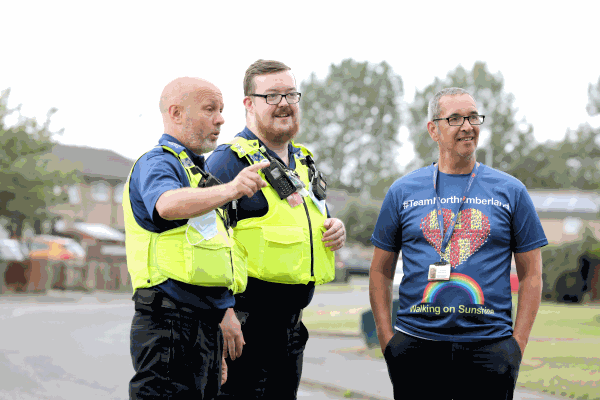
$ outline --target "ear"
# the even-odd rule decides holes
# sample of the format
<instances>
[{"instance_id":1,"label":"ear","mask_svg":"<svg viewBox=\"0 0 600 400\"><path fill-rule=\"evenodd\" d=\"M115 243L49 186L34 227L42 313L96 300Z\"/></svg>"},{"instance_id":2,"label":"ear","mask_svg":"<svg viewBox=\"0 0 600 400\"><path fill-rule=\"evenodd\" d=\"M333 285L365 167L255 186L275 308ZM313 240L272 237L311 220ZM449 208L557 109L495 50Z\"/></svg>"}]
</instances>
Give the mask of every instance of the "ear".
<instances>
[{"instance_id":1,"label":"ear","mask_svg":"<svg viewBox=\"0 0 600 400\"><path fill-rule=\"evenodd\" d=\"M177 124L181 124L182 122L182 107L177 105L172 105L170 106L169 107L169 115L171 120Z\"/></svg>"},{"instance_id":2,"label":"ear","mask_svg":"<svg viewBox=\"0 0 600 400\"><path fill-rule=\"evenodd\" d=\"M427 124L427 129L429 134L432 139L436 142L438 141L438 128L437 126L433 121L429 121Z\"/></svg>"},{"instance_id":3,"label":"ear","mask_svg":"<svg viewBox=\"0 0 600 400\"><path fill-rule=\"evenodd\" d=\"M254 104L252 99L250 96L246 96L243 100L243 103L246 110L246 112L250 112L253 108Z\"/></svg>"}]
</instances>

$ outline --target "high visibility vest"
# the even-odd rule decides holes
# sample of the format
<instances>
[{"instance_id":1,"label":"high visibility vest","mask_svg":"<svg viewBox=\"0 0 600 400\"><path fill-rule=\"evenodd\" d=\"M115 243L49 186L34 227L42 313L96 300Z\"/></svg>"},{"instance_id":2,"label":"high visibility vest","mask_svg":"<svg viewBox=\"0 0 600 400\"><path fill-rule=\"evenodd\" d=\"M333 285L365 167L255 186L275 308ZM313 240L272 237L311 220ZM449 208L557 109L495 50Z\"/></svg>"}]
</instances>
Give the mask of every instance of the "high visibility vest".
<instances>
[{"instance_id":1,"label":"high visibility vest","mask_svg":"<svg viewBox=\"0 0 600 400\"><path fill-rule=\"evenodd\" d=\"M240 220L234 230L234 235L248 250L248 276L271 282L289 284L306 284L312 281L316 284L323 284L333 280L335 273L335 253L325 246L322 237L325 231L324 222L327 218L308 196L303 198L304 203L292 208L286 199L281 200L273 186L269 185L261 190L269 204L267 214L261 217ZM259 140L248 140L237 136L230 142L231 148L240 158L244 158L251 164L259 162L264 158L259 151ZM308 189L309 185L308 167L301 162L307 154L313 156L303 145L291 144L302 151L302 155L295 154L295 170ZM259 170L259 175L266 180L263 172Z\"/></svg>"},{"instance_id":2,"label":"high visibility vest","mask_svg":"<svg viewBox=\"0 0 600 400\"><path fill-rule=\"evenodd\" d=\"M243 245L234 238L232 229L225 228L223 210L217 209L217 224L218 234L212 239L204 240L201 234L193 227L186 225L159 233L155 233L142 228L136 221L132 210L129 193L130 172L123 193L123 205L126 241L127 266L132 280L133 290L155 286L170 278L178 281L200 286L217 287L228 287L234 294L245 291L247 283L247 272L246 268L247 252ZM168 146L161 146L164 150L173 154L185 169L191 187L198 187L201 176L185 150L178 152Z\"/></svg>"}]
</instances>

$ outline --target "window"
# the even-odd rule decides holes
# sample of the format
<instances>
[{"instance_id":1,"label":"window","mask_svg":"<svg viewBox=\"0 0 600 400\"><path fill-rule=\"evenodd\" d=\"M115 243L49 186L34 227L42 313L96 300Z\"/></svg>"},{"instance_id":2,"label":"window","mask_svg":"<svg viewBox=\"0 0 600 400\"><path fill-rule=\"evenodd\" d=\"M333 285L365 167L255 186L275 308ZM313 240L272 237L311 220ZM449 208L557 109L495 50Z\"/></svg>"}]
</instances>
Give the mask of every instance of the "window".
<instances>
[{"instance_id":1,"label":"window","mask_svg":"<svg viewBox=\"0 0 600 400\"><path fill-rule=\"evenodd\" d=\"M563 224L563 232L568 235L572 235L579 234L579 233L583 227L583 222L580 218L568 217L564 219Z\"/></svg>"},{"instance_id":2,"label":"window","mask_svg":"<svg viewBox=\"0 0 600 400\"><path fill-rule=\"evenodd\" d=\"M79 204L81 201L80 191L78 186L70 186L68 189L69 204Z\"/></svg>"},{"instance_id":3,"label":"window","mask_svg":"<svg viewBox=\"0 0 600 400\"><path fill-rule=\"evenodd\" d=\"M120 184L115 188L114 192L113 199L115 203L117 203L121 204L123 199L124 184Z\"/></svg>"},{"instance_id":4,"label":"window","mask_svg":"<svg viewBox=\"0 0 600 400\"><path fill-rule=\"evenodd\" d=\"M91 193L93 200L100 202L107 202L110 198L110 187L108 183L101 181L99 181L92 184L91 189Z\"/></svg>"}]
</instances>

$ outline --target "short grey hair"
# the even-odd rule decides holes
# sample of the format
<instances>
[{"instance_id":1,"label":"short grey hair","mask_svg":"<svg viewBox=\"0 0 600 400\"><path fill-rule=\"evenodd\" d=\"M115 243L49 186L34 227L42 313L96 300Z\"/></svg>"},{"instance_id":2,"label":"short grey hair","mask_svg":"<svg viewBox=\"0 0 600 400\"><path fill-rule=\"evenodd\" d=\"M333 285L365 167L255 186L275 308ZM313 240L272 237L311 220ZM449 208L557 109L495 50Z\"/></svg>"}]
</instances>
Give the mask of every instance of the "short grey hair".
<instances>
[{"instance_id":1,"label":"short grey hair","mask_svg":"<svg viewBox=\"0 0 600 400\"><path fill-rule=\"evenodd\" d=\"M428 108L428 121L433 121L433 119L439 118L441 113L440 100L443 96L449 96L466 94L474 98L469 92L462 88L454 87L449 88L445 88L437 92L434 97L430 100Z\"/></svg>"}]
</instances>

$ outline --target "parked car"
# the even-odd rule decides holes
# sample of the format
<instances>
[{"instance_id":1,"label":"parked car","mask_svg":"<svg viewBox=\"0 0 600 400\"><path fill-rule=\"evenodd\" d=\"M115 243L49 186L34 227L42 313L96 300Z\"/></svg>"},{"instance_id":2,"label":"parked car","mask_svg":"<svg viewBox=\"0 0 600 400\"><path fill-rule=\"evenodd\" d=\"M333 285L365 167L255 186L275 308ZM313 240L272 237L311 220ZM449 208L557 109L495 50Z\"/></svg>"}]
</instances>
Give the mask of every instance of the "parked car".
<instances>
[{"instance_id":1,"label":"parked car","mask_svg":"<svg viewBox=\"0 0 600 400\"><path fill-rule=\"evenodd\" d=\"M40 235L33 237L29 243L29 254L30 258L38 259L40 258L55 261L59 261L64 262L70 266L74 266L85 262L86 253L82 246L73 239L58 236L46 235Z\"/></svg>"},{"instance_id":2,"label":"parked car","mask_svg":"<svg viewBox=\"0 0 600 400\"><path fill-rule=\"evenodd\" d=\"M86 261L86 252L80 244L71 238L49 235L40 235L34 237L28 241L29 253L29 257L32 261L34 273L34 278L43 281L50 280L49 284L49 288L62 289L73 286L77 286L81 283L83 271ZM48 286L43 282L36 282L38 286Z\"/></svg>"},{"instance_id":3,"label":"parked car","mask_svg":"<svg viewBox=\"0 0 600 400\"><path fill-rule=\"evenodd\" d=\"M345 265L344 258L336 253L335 260L335 276L333 282L338 283L346 283L349 281L350 277Z\"/></svg>"},{"instance_id":4,"label":"parked car","mask_svg":"<svg viewBox=\"0 0 600 400\"><path fill-rule=\"evenodd\" d=\"M15 291L24 291L27 285L30 268L29 260L27 256L27 252L16 239L0 239L0 293L3 293L11 289Z\"/></svg>"},{"instance_id":5,"label":"parked car","mask_svg":"<svg viewBox=\"0 0 600 400\"><path fill-rule=\"evenodd\" d=\"M347 282L350 278L351 275L356 275L369 276L369 272L372 254L372 249L364 249L349 247L344 247L336 252L336 277L333 282Z\"/></svg>"}]
</instances>

